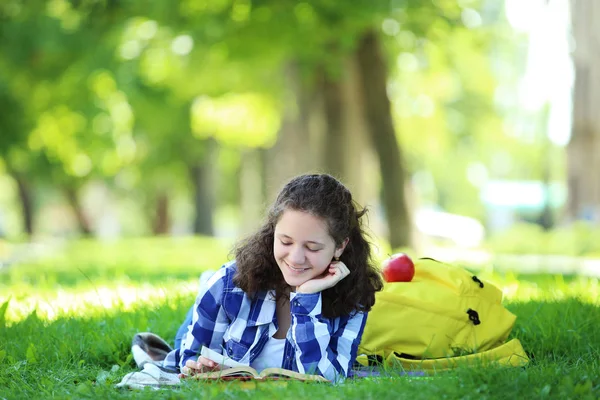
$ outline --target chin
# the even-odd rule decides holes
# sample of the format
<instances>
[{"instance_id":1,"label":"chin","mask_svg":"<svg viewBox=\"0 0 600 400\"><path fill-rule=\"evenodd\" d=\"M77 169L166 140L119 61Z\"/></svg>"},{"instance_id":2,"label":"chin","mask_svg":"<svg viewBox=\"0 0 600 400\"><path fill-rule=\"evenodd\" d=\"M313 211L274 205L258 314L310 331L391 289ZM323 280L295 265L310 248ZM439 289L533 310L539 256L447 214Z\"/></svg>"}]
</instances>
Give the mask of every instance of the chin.
<instances>
[{"instance_id":1,"label":"chin","mask_svg":"<svg viewBox=\"0 0 600 400\"><path fill-rule=\"evenodd\" d=\"M300 279L292 277L288 277L284 276L284 279L286 283L294 289L298 286L302 285L304 283L308 280L306 279Z\"/></svg>"}]
</instances>

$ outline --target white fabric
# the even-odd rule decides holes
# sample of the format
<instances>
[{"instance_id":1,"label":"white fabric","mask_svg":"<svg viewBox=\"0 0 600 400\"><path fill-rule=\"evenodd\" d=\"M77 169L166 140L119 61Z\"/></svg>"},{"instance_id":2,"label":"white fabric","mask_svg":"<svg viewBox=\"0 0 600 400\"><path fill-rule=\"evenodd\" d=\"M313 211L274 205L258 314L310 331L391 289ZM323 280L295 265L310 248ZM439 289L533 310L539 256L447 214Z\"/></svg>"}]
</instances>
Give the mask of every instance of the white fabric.
<instances>
[{"instance_id":1,"label":"white fabric","mask_svg":"<svg viewBox=\"0 0 600 400\"><path fill-rule=\"evenodd\" d=\"M116 387L121 388L143 389L145 387L151 387L157 389L161 386L165 386L180 385L180 380L177 373L170 373L163 371L157 366L150 363L146 363L142 371L131 372L125 375L121 381Z\"/></svg>"},{"instance_id":2,"label":"white fabric","mask_svg":"<svg viewBox=\"0 0 600 400\"><path fill-rule=\"evenodd\" d=\"M277 367L282 367L284 349L286 338L278 339L270 337L262 350L251 365L255 369L259 372L266 368Z\"/></svg>"},{"instance_id":3,"label":"white fabric","mask_svg":"<svg viewBox=\"0 0 600 400\"><path fill-rule=\"evenodd\" d=\"M162 365L162 360L155 361L138 345L133 345L131 349L134 361L139 368L143 368L145 364L150 363L158 366Z\"/></svg>"},{"instance_id":4,"label":"white fabric","mask_svg":"<svg viewBox=\"0 0 600 400\"><path fill-rule=\"evenodd\" d=\"M215 274L216 270L209 270L202 273L199 278L199 288L198 293L202 292L207 284L207 283L211 277Z\"/></svg>"}]
</instances>

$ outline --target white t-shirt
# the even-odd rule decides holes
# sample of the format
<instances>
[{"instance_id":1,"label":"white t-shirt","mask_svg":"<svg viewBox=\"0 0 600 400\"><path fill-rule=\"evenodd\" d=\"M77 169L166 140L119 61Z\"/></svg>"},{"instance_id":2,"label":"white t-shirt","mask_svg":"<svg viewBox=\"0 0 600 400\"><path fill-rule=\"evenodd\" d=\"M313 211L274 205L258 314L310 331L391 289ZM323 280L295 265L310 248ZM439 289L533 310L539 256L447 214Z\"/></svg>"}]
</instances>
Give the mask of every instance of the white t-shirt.
<instances>
[{"instance_id":1,"label":"white t-shirt","mask_svg":"<svg viewBox=\"0 0 600 400\"><path fill-rule=\"evenodd\" d=\"M270 337L262 350L256 358L250 365L259 372L266 368L277 367L281 367L283 360L283 356L286 338L278 339Z\"/></svg>"}]
</instances>

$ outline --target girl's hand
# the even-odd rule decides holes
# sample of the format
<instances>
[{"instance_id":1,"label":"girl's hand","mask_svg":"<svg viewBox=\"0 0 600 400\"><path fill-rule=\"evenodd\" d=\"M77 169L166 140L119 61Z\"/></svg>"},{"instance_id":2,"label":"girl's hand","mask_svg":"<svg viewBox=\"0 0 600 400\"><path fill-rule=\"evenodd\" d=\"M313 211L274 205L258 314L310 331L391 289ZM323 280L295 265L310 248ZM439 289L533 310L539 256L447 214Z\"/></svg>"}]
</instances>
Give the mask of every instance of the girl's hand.
<instances>
[{"instance_id":1,"label":"girl's hand","mask_svg":"<svg viewBox=\"0 0 600 400\"><path fill-rule=\"evenodd\" d=\"M350 271L344 263L340 261L334 261L329 266L327 270L320 276L312 279L295 288L297 293L317 293L334 286L344 278L350 274Z\"/></svg>"},{"instance_id":2,"label":"girl's hand","mask_svg":"<svg viewBox=\"0 0 600 400\"><path fill-rule=\"evenodd\" d=\"M200 356L197 361L191 360L187 360L185 365L182 369L182 373L186 375L195 375L200 373L223 370L224 366L213 361L205 357Z\"/></svg>"}]
</instances>

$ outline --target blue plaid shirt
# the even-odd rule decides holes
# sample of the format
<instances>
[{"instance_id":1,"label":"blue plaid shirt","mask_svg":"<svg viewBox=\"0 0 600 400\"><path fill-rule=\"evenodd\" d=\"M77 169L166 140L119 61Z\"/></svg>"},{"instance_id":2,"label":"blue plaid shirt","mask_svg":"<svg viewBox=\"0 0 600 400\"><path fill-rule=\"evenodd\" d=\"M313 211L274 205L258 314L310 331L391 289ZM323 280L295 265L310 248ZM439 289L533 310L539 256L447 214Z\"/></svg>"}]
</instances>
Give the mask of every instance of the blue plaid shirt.
<instances>
[{"instance_id":1,"label":"blue plaid shirt","mask_svg":"<svg viewBox=\"0 0 600 400\"><path fill-rule=\"evenodd\" d=\"M235 262L230 262L219 269L200 290L195 303L192 322L187 334L183 339L181 347L169 353L164 361L163 366L171 369L185 366L186 360L197 359L201 346L206 346L222 354L224 350L230 358L249 366L260 353L268 340L278 329L274 291L260 292L253 300L232 281L236 268ZM320 293L308 294L291 292L291 324L287 334L282 363L280 367L302 373L312 373L321 375L330 380L336 381L347 377L356 358L358 346L362 335L367 317L367 313L357 312L350 315L333 318L326 318L321 315L322 299Z\"/></svg>"}]
</instances>

